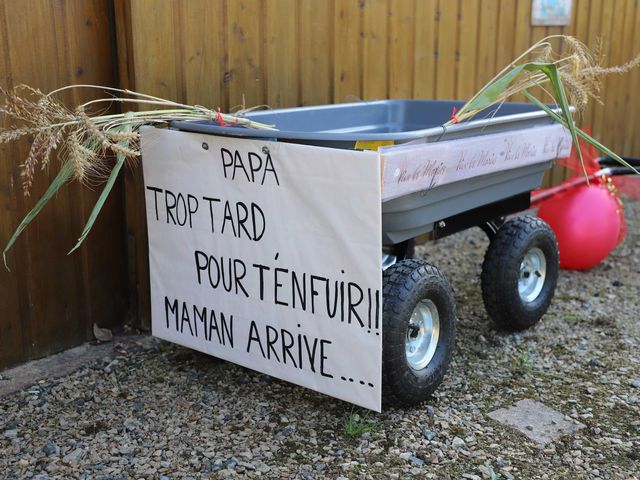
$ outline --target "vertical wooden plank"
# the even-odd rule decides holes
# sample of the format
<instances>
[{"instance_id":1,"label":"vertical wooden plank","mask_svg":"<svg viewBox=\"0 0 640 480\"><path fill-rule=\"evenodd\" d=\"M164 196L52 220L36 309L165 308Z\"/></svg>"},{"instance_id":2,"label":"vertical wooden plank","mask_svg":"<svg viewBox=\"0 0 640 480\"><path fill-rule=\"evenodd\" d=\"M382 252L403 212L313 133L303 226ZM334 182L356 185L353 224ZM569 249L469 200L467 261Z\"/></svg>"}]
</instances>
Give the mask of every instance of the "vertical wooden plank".
<instances>
[{"instance_id":1,"label":"vertical wooden plank","mask_svg":"<svg viewBox=\"0 0 640 480\"><path fill-rule=\"evenodd\" d=\"M82 298L81 319L87 339L92 337L92 326L94 322L103 327L119 325L123 322L127 307L126 282L126 247L123 217L123 182L121 177L115 184L78 256L81 261L81 276L85 294ZM69 79L64 83L82 83L112 85L116 83L113 55L113 43L105 41L113 32L111 4L109 0L68 2L65 11L65 29L67 37ZM74 183L71 189L70 212L79 207L78 213L74 215L74 235L79 235L99 196L101 188L86 188ZM72 101L76 104L104 95L95 91L77 90Z\"/></svg>"},{"instance_id":2,"label":"vertical wooden plank","mask_svg":"<svg viewBox=\"0 0 640 480\"><path fill-rule=\"evenodd\" d=\"M299 68L298 33L299 17L297 13L298 4L297 0L272 0L266 2L266 63L267 93L267 104L273 108L291 107L299 105Z\"/></svg>"},{"instance_id":3,"label":"vertical wooden plank","mask_svg":"<svg viewBox=\"0 0 640 480\"><path fill-rule=\"evenodd\" d=\"M635 67L626 77L625 87L630 93L631 97L631 101L628 107L628 113L625 119L625 134L624 145L621 150L623 154L630 156L640 156L640 136L637 132L637 126L640 121L640 89L631 87L640 85L640 69ZM640 45L640 5L635 1L635 11L631 39L627 38L626 41L630 41L633 46ZM634 51L634 55L638 53Z\"/></svg>"},{"instance_id":4,"label":"vertical wooden plank","mask_svg":"<svg viewBox=\"0 0 640 480\"><path fill-rule=\"evenodd\" d=\"M225 80L224 61L224 16L223 3L219 1L213 2L206 0L190 0L182 2L177 6L181 9L179 35L183 48L182 64L180 66L180 74L184 77L185 93L184 101L189 104L203 105L214 109L220 106L224 111L229 108L224 87Z\"/></svg>"},{"instance_id":5,"label":"vertical wooden plank","mask_svg":"<svg viewBox=\"0 0 640 480\"><path fill-rule=\"evenodd\" d=\"M111 27L111 2L107 0L96 0L86 1L77 0L65 2L64 9L56 9L57 2L53 4L56 11L63 13L62 26L65 31L65 46L67 50L67 64L60 67L65 69L64 73L65 78L61 79L73 84L94 84L99 81L107 82L111 85L114 81L115 70L111 59L113 55L113 47L109 38ZM72 100L78 104L104 95L88 89L86 90L74 90Z\"/></svg>"},{"instance_id":6,"label":"vertical wooden plank","mask_svg":"<svg viewBox=\"0 0 640 480\"><path fill-rule=\"evenodd\" d=\"M589 8L591 0L574 0L573 11L572 18L573 16L572 27L572 35L582 42L587 42L588 34Z\"/></svg>"},{"instance_id":7,"label":"vertical wooden plank","mask_svg":"<svg viewBox=\"0 0 640 480\"><path fill-rule=\"evenodd\" d=\"M458 62L458 72L456 85L456 99L470 99L476 92L476 52L479 34L478 23L479 10L480 4L475 0L461 0L460 7Z\"/></svg>"},{"instance_id":8,"label":"vertical wooden plank","mask_svg":"<svg viewBox=\"0 0 640 480\"><path fill-rule=\"evenodd\" d=\"M436 74L436 60L438 56L438 47L437 43L438 27L437 15L438 5L438 0L419 0L416 4L416 22L414 49L414 98L431 99L435 98Z\"/></svg>"},{"instance_id":9,"label":"vertical wooden plank","mask_svg":"<svg viewBox=\"0 0 640 480\"><path fill-rule=\"evenodd\" d=\"M328 0L320 2L313 0L300 0L301 34L301 101L302 105L317 105L331 103L333 96L333 2Z\"/></svg>"},{"instance_id":10,"label":"vertical wooden plank","mask_svg":"<svg viewBox=\"0 0 640 480\"><path fill-rule=\"evenodd\" d=\"M516 7L518 2L514 2L510 0L500 0L499 8L498 21L496 51L496 73L506 67L509 63L513 61L518 52L514 50L515 44L514 40L516 31L517 12Z\"/></svg>"},{"instance_id":11,"label":"vertical wooden plank","mask_svg":"<svg viewBox=\"0 0 640 480\"><path fill-rule=\"evenodd\" d=\"M497 74L495 58L495 51L497 39L498 0L482 0L479 21L479 34L476 62L476 81L475 90L477 91L489 81Z\"/></svg>"},{"instance_id":12,"label":"vertical wooden plank","mask_svg":"<svg viewBox=\"0 0 640 480\"><path fill-rule=\"evenodd\" d=\"M135 64L133 52L132 33L131 4L131 0L114 0L114 17L113 21L115 30L114 34L116 42L115 49L118 79L118 83L121 88L127 88L135 91Z\"/></svg>"},{"instance_id":13,"label":"vertical wooden plank","mask_svg":"<svg viewBox=\"0 0 640 480\"><path fill-rule=\"evenodd\" d=\"M458 15L457 2L452 2L449 0L440 0L439 5L438 54L436 68L436 98L441 99L453 99L455 95L457 53L457 27Z\"/></svg>"},{"instance_id":14,"label":"vertical wooden plank","mask_svg":"<svg viewBox=\"0 0 640 480\"><path fill-rule=\"evenodd\" d=\"M362 77L360 48L362 28L362 12L360 0L341 0L336 2L334 18L335 25L333 58L334 70L333 101L337 103L356 100L362 97Z\"/></svg>"},{"instance_id":15,"label":"vertical wooden plank","mask_svg":"<svg viewBox=\"0 0 640 480\"><path fill-rule=\"evenodd\" d=\"M124 197L125 201L125 234L126 254L128 303L131 320L138 328L149 331L151 327L150 290L149 279L148 244L146 221L146 213L142 173L139 162L134 168L123 168ZM119 83L122 88L138 90L136 83L136 57L134 53L133 32L138 26L134 21L131 3L137 0L115 0L115 21L119 71Z\"/></svg>"},{"instance_id":16,"label":"vertical wooden plank","mask_svg":"<svg viewBox=\"0 0 640 480\"><path fill-rule=\"evenodd\" d=\"M615 74L607 77L604 100L606 107L604 119L604 126L608 133L608 146L618 153L624 147L624 128L611 128L611 126L622 125L624 119L629 118L629 105L630 95L629 88L624 84L628 81L629 73L624 74ZM611 44L610 65L621 65L640 52L640 46L627 40L633 37L633 22L636 2L632 0L620 0L621 4L614 14L611 38Z\"/></svg>"},{"instance_id":17,"label":"vertical wooden plank","mask_svg":"<svg viewBox=\"0 0 640 480\"><path fill-rule=\"evenodd\" d=\"M517 2L513 43L513 60L522 54L530 47L531 29L531 4L528 2ZM521 94L518 94L513 97L513 101L521 102L525 101L525 97Z\"/></svg>"},{"instance_id":18,"label":"vertical wooden plank","mask_svg":"<svg viewBox=\"0 0 640 480\"><path fill-rule=\"evenodd\" d=\"M607 75L602 78L603 89L601 95L604 106L596 106L598 114L594 118L594 128L605 144L615 150L615 129L608 128L609 121L616 122L615 117L623 113L615 110L619 103L617 99L622 93L616 89L619 75ZM604 62L607 66L619 65L622 61L622 52L624 47L623 30L625 7L625 0L616 0L615 5L615 9L610 10L605 6L603 12L603 32L608 31L608 35L603 37L604 47L607 52ZM612 118L611 113L615 111L616 115ZM605 17L609 18L608 22Z\"/></svg>"},{"instance_id":19,"label":"vertical wooden plank","mask_svg":"<svg viewBox=\"0 0 640 480\"><path fill-rule=\"evenodd\" d=\"M584 40L588 47L594 50L599 46L599 42L601 30L601 20L603 1L591 0L589 3L589 18L587 32L587 36ZM595 102L592 101L585 111L583 119L583 126L593 129L593 125Z\"/></svg>"},{"instance_id":20,"label":"vertical wooden plank","mask_svg":"<svg viewBox=\"0 0 640 480\"><path fill-rule=\"evenodd\" d=\"M530 45L531 35L531 4L528 2L516 2L515 22L513 42L513 57L518 56L528 49Z\"/></svg>"},{"instance_id":21,"label":"vertical wooden plank","mask_svg":"<svg viewBox=\"0 0 640 480\"><path fill-rule=\"evenodd\" d=\"M16 363L24 358L23 351L24 338L23 333L23 317L25 313L23 307L25 294L26 282L23 271L28 258L28 253L25 247L25 240L23 237L14 247L8 258L10 273L0 264L0 289L3 293L3 299L0 303L0 367ZM0 243L4 246L15 229L24 210L22 206L22 196L18 166L18 147L13 144L0 144ZM0 40L0 85L4 88L13 88L9 59L9 46L8 37L5 33ZM7 33L8 27L4 1L0 5L0 28ZM4 116L0 116L0 127L8 127Z\"/></svg>"},{"instance_id":22,"label":"vertical wooden plank","mask_svg":"<svg viewBox=\"0 0 640 480\"><path fill-rule=\"evenodd\" d=\"M174 2L160 2L153 0L131 0L131 20L133 27L131 42L136 77L135 82L138 90L147 94L177 101L183 100L182 75L180 68L180 62L176 60L177 53L175 41L176 34L174 17L178 4Z\"/></svg>"},{"instance_id":23,"label":"vertical wooden plank","mask_svg":"<svg viewBox=\"0 0 640 480\"><path fill-rule=\"evenodd\" d=\"M415 0L394 0L390 6L389 17L389 35L389 98L411 98L413 91L413 69L415 13Z\"/></svg>"},{"instance_id":24,"label":"vertical wooden plank","mask_svg":"<svg viewBox=\"0 0 640 480\"><path fill-rule=\"evenodd\" d=\"M389 14L389 0L366 0L363 17L363 99L383 99L388 98L389 92Z\"/></svg>"},{"instance_id":25,"label":"vertical wooden plank","mask_svg":"<svg viewBox=\"0 0 640 480\"><path fill-rule=\"evenodd\" d=\"M619 15L616 8L617 2L604 2L601 15L600 32L602 40L603 55L605 56L605 64L610 64L611 52L621 47L621 45L613 45L612 39L612 35L614 16ZM609 141L609 129L605 127L605 109L610 107L595 104L593 112L593 130L595 137L603 140L606 145ZM607 92L610 86L609 82L610 78L604 78L603 85L602 98L606 101L608 97Z\"/></svg>"},{"instance_id":26,"label":"vertical wooden plank","mask_svg":"<svg viewBox=\"0 0 640 480\"><path fill-rule=\"evenodd\" d=\"M84 83L85 70L87 67L82 58L75 57L73 50L77 45L71 45L75 30L70 30L69 20L75 17L83 18L87 12L82 11L84 7L71 3L66 3L60 8L56 8L52 3L52 16L56 25L56 44L62 47L63 52L58 59L58 76L63 84ZM80 300L76 306L77 310L74 315L75 322L74 329L83 336L87 336L90 331L84 320L91 318L92 310L92 294L89 282L87 244L83 244L70 259L77 281L77 293ZM81 232L83 227L82 221L88 202L82 188L75 184L67 185L68 193L68 207L72 232ZM77 105L89 99L89 92L79 92L67 91L60 96L67 105ZM84 38L83 46L89 44ZM91 232L90 237L94 236L96 232ZM90 27L92 21L87 19Z\"/></svg>"}]
</instances>

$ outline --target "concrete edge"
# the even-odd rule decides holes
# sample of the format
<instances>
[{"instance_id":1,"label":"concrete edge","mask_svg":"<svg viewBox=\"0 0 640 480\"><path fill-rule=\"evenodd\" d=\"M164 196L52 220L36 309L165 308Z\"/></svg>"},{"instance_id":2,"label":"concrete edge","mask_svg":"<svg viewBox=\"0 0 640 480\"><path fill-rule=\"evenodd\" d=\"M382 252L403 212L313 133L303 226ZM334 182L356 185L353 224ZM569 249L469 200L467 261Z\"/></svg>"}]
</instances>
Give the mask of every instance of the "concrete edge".
<instances>
[{"instance_id":1,"label":"concrete edge","mask_svg":"<svg viewBox=\"0 0 640 480\"><path fill-rule=\"evenodd\" d=\"M44 379L58 378L68 374L99 359L107 357L114 357L132 347L137 347L143 350L149 350L155 348L161 341L149 335L123 335L121 336L114 336L113 341L106 343L89 342L62 352L0 371L0 397L22 390Z\"/></svg>"}]
</instances>

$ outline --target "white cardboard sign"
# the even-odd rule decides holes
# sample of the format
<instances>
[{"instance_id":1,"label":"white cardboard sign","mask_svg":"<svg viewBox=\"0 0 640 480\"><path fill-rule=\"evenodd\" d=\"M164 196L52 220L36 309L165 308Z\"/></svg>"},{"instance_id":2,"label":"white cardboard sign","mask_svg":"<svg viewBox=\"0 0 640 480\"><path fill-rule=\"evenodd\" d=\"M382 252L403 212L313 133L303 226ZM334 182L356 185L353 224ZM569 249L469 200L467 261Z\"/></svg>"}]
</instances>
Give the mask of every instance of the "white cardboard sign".
<instances>
[{"instance_id":1,"label":"white cardboard sign","mask_svg":"<svg viewBox=\"0 0 640 480\"><path fill-rule=\"evenodd\" d=\"M441 142L393 146L380 149L383 172L382 196L384 201L414 192L428 190L445 184L537 163L568 156L571 148L571 137L569 131L559 123L550 125L492 134L480 135Z\"/></svg>"},{"instance_id":2,"label":"white cardboard sign","mask_svg":"<svg viewBox=\"0 0 640 480\"><path fill-rule=\"evenodd\" d=\"M152 325L153 335L374 410L381 410L381 203L379 159L377 153L330 149L268 141L229 138L145 127L141 131L149 241Z\"/></svg>"}]
</instances>

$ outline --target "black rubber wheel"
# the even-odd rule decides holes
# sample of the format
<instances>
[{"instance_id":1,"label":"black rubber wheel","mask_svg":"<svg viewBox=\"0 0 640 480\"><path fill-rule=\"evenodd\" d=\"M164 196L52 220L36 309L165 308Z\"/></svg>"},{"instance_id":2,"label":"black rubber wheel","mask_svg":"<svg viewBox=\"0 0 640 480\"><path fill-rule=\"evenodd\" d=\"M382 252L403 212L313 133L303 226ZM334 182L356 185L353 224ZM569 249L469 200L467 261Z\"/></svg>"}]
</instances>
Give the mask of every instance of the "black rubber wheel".
<instances>
[{"instance_id":1,"label":"black rubber wheel","mask_svg":"<svg viewBox=\"0 0 640 480\"><path fill-rule=\"evenodd\" d=\"M421 260L407 259L390 266L383 274L383 403L390 405L414 405L427 399L441 383L448 368L451 359L455 337L456 310L452 290L446 278L437 268ZM409 349L414 349L414 353L409 353ZM429 323L433 328L429 329Z\"/></svg>"},{"instance_id":2,"label":"black rubber wheel","mask_svg":"<svg viewBox=\"0 0 640 480\"><path fill-rule=\"evenodd\" d=\"M532 216L522 216L511 219L502 225L492 239L486 253L482 268L481 283L483 298L487 312L500 329L509 330L522 330L530 327L537 323L547 311L554 294L559 271L559 256L556 238L552 230L544 221Z\"/></svg>"}]
</instances>

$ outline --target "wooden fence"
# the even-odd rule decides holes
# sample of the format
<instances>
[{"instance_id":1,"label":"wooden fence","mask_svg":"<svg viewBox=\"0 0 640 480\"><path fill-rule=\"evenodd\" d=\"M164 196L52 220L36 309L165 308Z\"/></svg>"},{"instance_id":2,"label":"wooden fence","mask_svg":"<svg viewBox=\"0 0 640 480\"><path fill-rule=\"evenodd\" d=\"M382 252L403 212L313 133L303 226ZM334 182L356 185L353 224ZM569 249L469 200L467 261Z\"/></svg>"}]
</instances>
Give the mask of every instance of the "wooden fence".
<instances>
[{"instance_id":1,"label":"wooden fence","mask_svg":"<svg viewBox=\"0 0 640 480\"><path fill-rule=\"evenodd\" d=\"M596 49L600 37L605 64L619 64L640 52L640 7L637 0L574 0L572 23L566 27L531 27L531 2L527 0L179 0L121 0L116 2L121 82L128 87L167 98L229 110L265 104L273 108L372 99L399 98L467 99L503 67L537 40L550 35L570 34ZM624 155L640 155L640 136L635 135L636 117L640 108L639 69L623 76L607 78L601 95L607 107L594 104L584 113L581 124L592 126L595 135ZM149 324L144 198L139 178L129 177L127 184L127 223L135 238L138 277L131 284L142 293L137 309L143 324ZM567 177L566 169L558 167L546 174L545 185L555 184ZM551 40L557 50L565 47L560 39Z\"/></svg>"},{"instance_id":2,"label":"wooden fence","mask_svg":"<svg viewBox=\"0 0 640 480\"><path fill-rule=\"evenodd\" d=\"M143 91L186 102L218 106L225 110L242 105L249 107L265 104L275 108L363 99L405 98L468 98L520 52L537 40L549 35L571 34L595 48L600 37L603 41L604 63L618 64L640 52L640 9L637 0L574 0L572 25L565 27L534 27L530 26L531 2L527 0L186 0L179 1L124 0L119 3L118 25L127 53L121 69L122 82ZM601 93L607 107L593 106L585 115L584 124L593 124L595 133L624 154L640 151L640 140L634 133L634 120L640 103L640 93L636 87L640 73L636 72L608 79ZM563 48L562 41L556 39L551 42L558 48Z\"/></svg>"},{"instance_id":3,"label":"wooden fence","mask_svg":"<svg viewBox=\"0 0 640 480\"><path fill-rule=\"evenodd\" d=\"M172 99L230 110L264 104L279 107L386 98L468 98L501 68L532 43L548 35L572 34L594 48L601 37L605 64L618 64L640 52L640 6L637 0L574 0L572 23L566 27L531 27L529 0L101 0L0 2L0 27L4 29L0 80L4 86L24 81L46 89L77 81L113 84ZM123 285L133 294L132 312L147 326L149 316L146 236L140 168L125 173L126 210L121 218L122 203L116 190L81 255L63 257L78 231L95 193L74 188L63 194L18 244L11 258L14 274L0 273L0 286L10 300L0 303L0 365L22 357L18 348L35 353L47 338L78 338L77 328L84 330L95 319L107 321L104 305L109 294L124 298ZM634 134L640 102L639 69L631 73L607 79L601 95L607 106L592 105L583 116L582 125L592 125L595 135L622 154L640 156L640 136ZM20 197L17 167L26 150L24 145L18 149L2 149L1 156L12 160L0 162L0 242L4 242L33 200ZM567 175L560 167L547 176L546 183L556 183ZM110 318L117 320L124 310L117 306ZM41 192L45 182L40 180L33 195ZM109 11L115 11L112 31L109 22ZM126 280L124 258L131 259ZM109 39L117 38L117 56ZM564 48L560 39L553 39L556 48ZM119 74L114 78L114 57ZM29 346L36 336L38 347Z\"/></svg>"}]
</instances>

